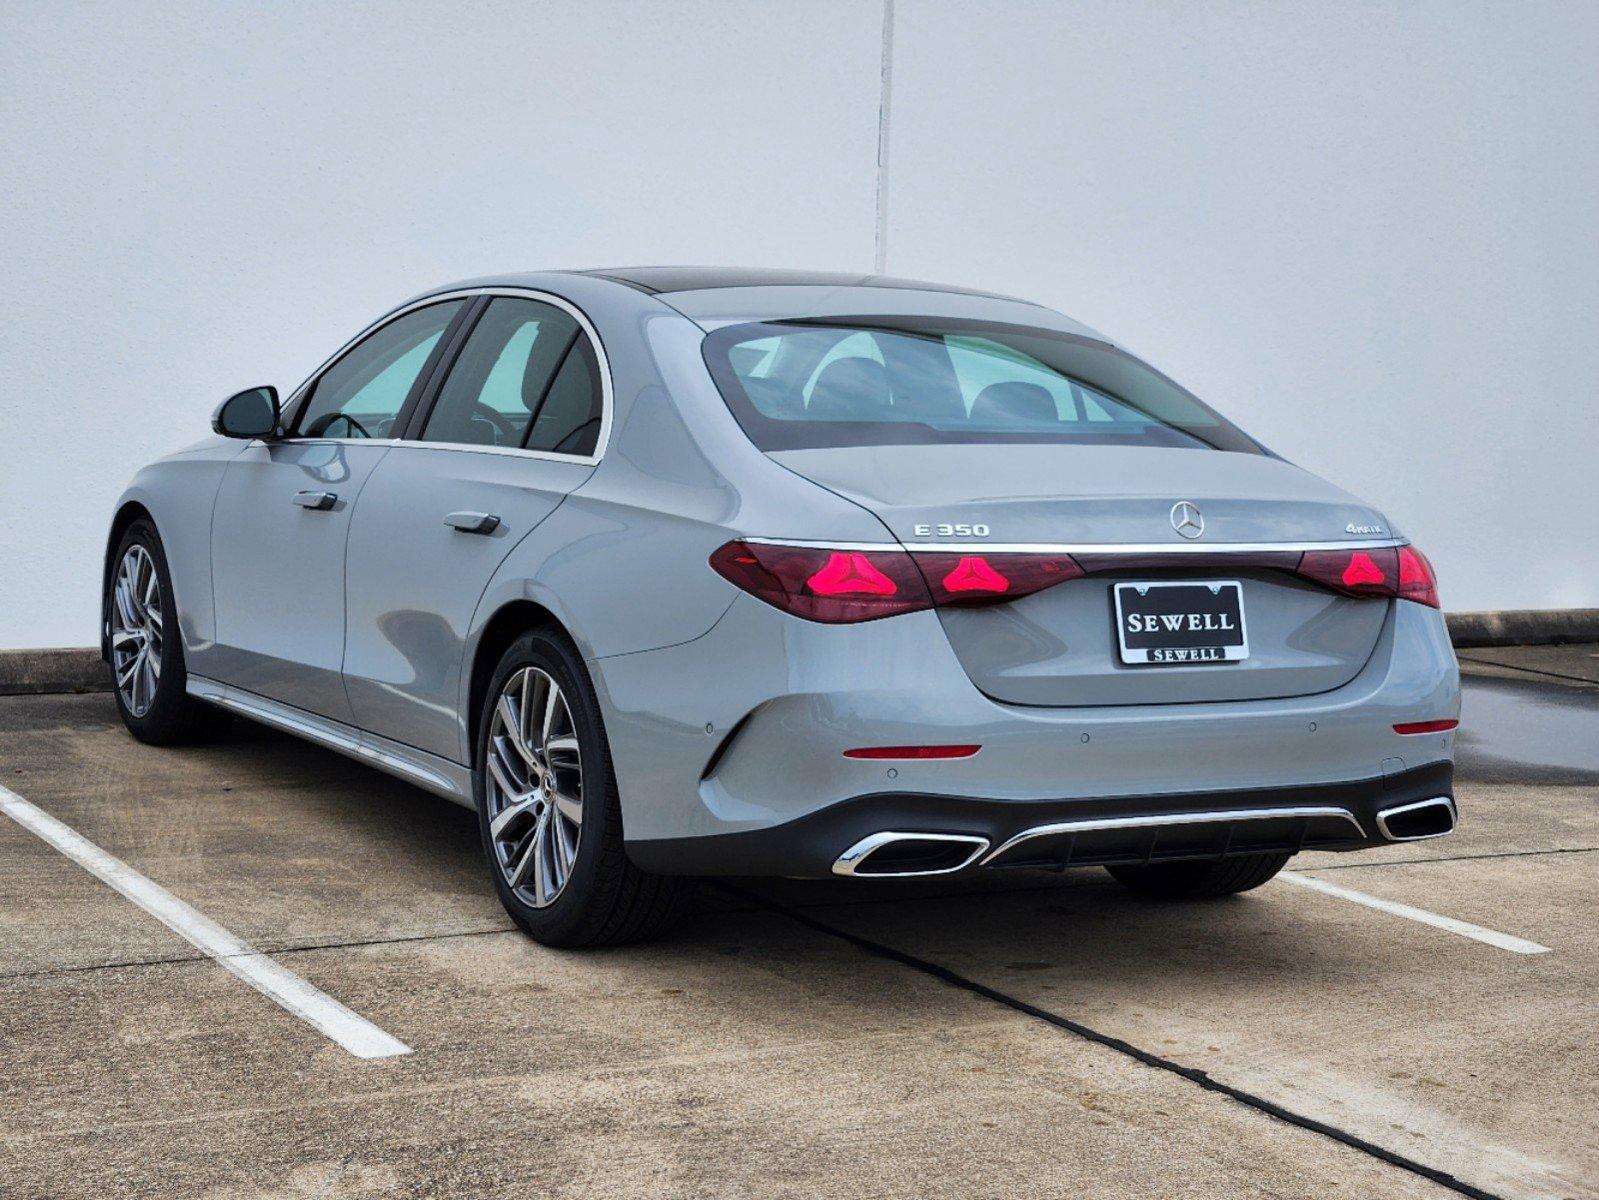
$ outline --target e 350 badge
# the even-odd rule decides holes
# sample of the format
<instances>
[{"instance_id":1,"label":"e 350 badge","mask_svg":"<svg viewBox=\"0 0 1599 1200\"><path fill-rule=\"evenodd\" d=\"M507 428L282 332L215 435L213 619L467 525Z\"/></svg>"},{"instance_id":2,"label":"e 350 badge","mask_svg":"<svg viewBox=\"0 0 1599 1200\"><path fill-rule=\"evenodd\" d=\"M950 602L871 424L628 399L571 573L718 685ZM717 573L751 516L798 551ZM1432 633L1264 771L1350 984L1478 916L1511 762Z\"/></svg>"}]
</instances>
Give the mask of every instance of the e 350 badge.
<instances>
[{"instance_id":1,"label":"e 350 badge","mask_svg":"<svg viewBox=\"0 0 1599 1200\"><path fill-rule=\"evenodd\" d=\"M917 524L912 528L916 537L928 537L936 535L940 537L963 537L986 538L990 536L990 528L987 524L945 523L937 524Z\"/></svg>"}]
</instances>

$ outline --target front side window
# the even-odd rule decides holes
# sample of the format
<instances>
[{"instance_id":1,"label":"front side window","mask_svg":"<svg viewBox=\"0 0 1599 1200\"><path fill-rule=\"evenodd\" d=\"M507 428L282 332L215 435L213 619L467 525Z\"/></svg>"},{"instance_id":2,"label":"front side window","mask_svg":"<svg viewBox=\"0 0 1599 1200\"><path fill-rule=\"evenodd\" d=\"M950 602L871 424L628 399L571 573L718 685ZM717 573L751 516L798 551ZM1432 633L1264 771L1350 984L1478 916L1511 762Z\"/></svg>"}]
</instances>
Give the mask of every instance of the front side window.
<instances>
[{"instance_id":1,"label":"front side window","mask_svg":"<svg viewBox=\"0 0 1599 1200\"><path fill-rule=\"evenodd\" d=\"M1263 453L1256 443L1171 380L1125 352L1097 340L1036 328L962 319L871 317L761 322L718 329L705 340L705 360L726 401L748 436L763 450L894 444L997 442L1150 445Z\"/></svg>"},{"instance_id":2,"label":"front side window","mask_svg":"<svg viewBox=\"0 0 1599 1200\"><path fill-rule=\"evenodd\" d=\"M442 335L465 304L464 299L431 305L405 314L374 331L323 372L312 387L297 423L297 434L306 437L393 437L397 419Z\"/></svg>"},{"instance_id":3,"label":"front side window","mask_svg":"<svg viewBox=\"0 0 1599 1200\"><path fill-rule=\"evenodd\" d=\"M524 447L535 416L548 406L564 362L582 336L577 321L568 313L552 305L521 298L498 297L492 300L473 328L438 395L421 436L424 441L507 447Z\"/></svg>"}]
</instances>

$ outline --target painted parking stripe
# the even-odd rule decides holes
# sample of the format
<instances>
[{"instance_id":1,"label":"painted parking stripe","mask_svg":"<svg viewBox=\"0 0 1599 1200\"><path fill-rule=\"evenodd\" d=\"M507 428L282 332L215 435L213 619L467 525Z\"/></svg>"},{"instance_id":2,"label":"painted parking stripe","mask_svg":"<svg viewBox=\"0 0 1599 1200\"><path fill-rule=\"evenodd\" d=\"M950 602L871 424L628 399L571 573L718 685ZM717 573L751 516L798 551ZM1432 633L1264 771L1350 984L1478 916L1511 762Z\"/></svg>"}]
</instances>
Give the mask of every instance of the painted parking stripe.
<instances>
[{"instance_id":1,"label":"painted parking stripe","mask_svg":"<svg viewBox=\"0 0 1599 1200\"><path fill-rule=\"evenodd\" d=\"M1531 955L1551 952L1550 948L1531 941L1401 903L1388 900L1296 872L1283 871L1276 877L1293 884L1450 932L1515 953Z\"/></svg>"},{"instance_id":2,"label":"painted parking stripe","mask_svg":"<svg viewBox=\"0 0 1599 1200\"><path fill-rule=\"evenodd\" d=\"M411 1053L411 1048L302 979L21 796L0 785L0 810L180 935L227 970L359 1058L381 1058Z\"/></svg>"}]
</instances>

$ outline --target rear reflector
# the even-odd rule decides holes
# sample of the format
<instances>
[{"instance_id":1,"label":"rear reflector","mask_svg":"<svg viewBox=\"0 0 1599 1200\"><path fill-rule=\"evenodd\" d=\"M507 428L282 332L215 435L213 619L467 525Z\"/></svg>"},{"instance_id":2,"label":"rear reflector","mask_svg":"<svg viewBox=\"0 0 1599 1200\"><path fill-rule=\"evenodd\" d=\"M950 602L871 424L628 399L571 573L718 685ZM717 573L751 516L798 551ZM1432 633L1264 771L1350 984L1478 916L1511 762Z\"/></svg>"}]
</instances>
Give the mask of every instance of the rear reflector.
<instances>
[{"instance_id":1,"label":"rear reflector","mask_svg":"<svg viewBox=\"0 0 1599 1200\"><path fill-rule=\"evenodd\" d=\"M882 760L887 759L908 760L957 759L971 757L980 750L980 745L974 744L895 746L850 749L843 752L845 758Z\"/></svg>"},{"instance_id":2,"label":"rear reflector","mask_svg":"<svg viewBox=\"0 0 1599 1200\"><path fill-rule=\"evenodd\" d=\"M1393 728L1396 733L1404 735L1411 735L1450 731L1458 727L1458 720L1450 719L1436 720L1394 724Z\"/></svg>"}]
</instances>

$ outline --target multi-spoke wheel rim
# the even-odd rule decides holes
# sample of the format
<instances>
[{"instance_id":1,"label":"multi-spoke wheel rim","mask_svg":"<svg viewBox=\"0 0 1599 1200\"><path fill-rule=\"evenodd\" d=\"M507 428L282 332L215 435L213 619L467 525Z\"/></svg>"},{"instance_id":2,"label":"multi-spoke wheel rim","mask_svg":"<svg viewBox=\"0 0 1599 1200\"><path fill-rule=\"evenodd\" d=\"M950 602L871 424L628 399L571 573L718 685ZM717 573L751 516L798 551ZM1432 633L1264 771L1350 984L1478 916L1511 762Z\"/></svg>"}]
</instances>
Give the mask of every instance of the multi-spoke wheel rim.
<instances>
[{"instance_id":1,"label":"multi-spoke wheel rim","mask_svg":"<svg viewBox=\"0 0 1599 1200\"><path fill-rule=\"evenodd\" d=\"M581 833L583 809L581 754L569 707L553 677L538 668L527 667L511 675L496 700L486 751L486 797L491 841L497 866L507 884L521 900L535 907L546 907L560 895L572 873Z\"/></svg>"},{"instance_id":2,"label":"multi-spoke wheel rim","mask_svg":"<svg viewBox=\"0 0 1599 1200\"><path fill-rule=\"evenodd\" d=\"M112 661L118 690L125 707L136 717L143 717L153 705L159 681L163 643L163 614L160 584L152 556L143 544L129 546L118 567L111 604L111 639Z\"/></svg>"}]
</instances>

